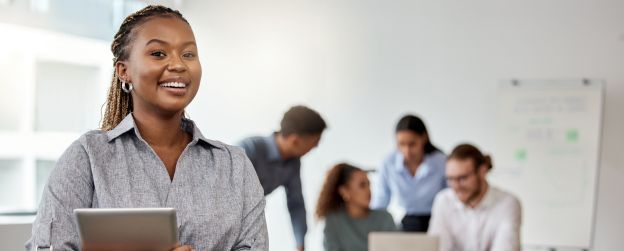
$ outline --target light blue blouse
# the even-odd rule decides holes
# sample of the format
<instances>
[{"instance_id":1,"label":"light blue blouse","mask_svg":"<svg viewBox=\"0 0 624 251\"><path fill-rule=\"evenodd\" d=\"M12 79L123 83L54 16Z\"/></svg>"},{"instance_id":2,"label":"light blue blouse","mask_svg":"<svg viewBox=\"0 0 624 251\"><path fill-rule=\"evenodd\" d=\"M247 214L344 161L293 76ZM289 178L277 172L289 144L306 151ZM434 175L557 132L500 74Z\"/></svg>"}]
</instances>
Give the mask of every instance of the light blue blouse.
<instances>
[{"instance_id":1,"label":"light blue blouse","mask_svg":"<svg viewBox=\"0 0 624 251\"><path fill-rule=\"evenodd\" d=\"M385 209L393 196L398 200L399 205L405 209L406 214L421 215L430 215L434 199L437 193L447 187L445 175L445 170L446 156L442 152L437 151L427 154L416 172L415 176L411 175L404 163L404 158L400 152L394 151L385 160L381 168L377 170L378 174L377 179L373 187L373 194L371 202L371 208L378 209Z\"/></svg>"}]
</instances>

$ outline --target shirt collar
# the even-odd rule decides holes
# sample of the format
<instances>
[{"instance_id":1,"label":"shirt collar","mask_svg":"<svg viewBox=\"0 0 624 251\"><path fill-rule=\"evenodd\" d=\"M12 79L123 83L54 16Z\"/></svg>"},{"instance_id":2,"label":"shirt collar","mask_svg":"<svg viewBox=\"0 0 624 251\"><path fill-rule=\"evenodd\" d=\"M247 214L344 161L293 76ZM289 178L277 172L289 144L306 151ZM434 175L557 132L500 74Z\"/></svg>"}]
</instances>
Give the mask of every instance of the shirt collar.
<instances>
[{"instance_id":1,"label":"shirt collar","mask_svg":"<svg viewBox=\"0 0 624 251\"><path fill-rule=\"evenodd\" d=\"M183 129L184 130L192 134L193 140L192 138L192 143L196 143L200 141L202 141L212 146L217 148L222 149L225 147L223 143L205 138L199 129L193 121L187 118L182 118L182 125L181 125Z\"/></svg>"},{"instance_id":2,"label":"shirt collar","mask_svg":"<svg viewBox=\"0 0 624 251\"><path fill-rule=\"evenodd\" d=\"M111 130L106 133L108 138L108 142L109 142L134 128L135 126L133 118L132 113L129 113L120 123Z\"/></svg>"},{"instance_id":3,"label":"shirt collar","mask_svg":"<svg viewBox=\"0 0 624 251\"><path fill-rule=\"evenodd\" d=\"M281 160L281 158L275 137L276 137L276 133L274 133L265 138L266 146L267 144L267 158L271 160Z\"/></svg>"},{"instance_id":4,"label":"shirt collar","mask_svg":"<svg viewBox=\"0 0 624 251\"><path fill-rule=\"evenodd\" d=\"M494 191L494 188L488 184L487 186L487 190L483 198L479 204L474 208L479 209L483 209L488 208L494 204L496 200L496 196Z\"/></svg>"},{"instance_id":5,"label":"shirt collar","mask_svg":"<svg viewBox=\"0 0 624 251\"><path fill-rule=\"evenodd\" d=\"M431 167L430 169L429 161L430 157L429 154L426 154L422 162L416 171L415 178L419 179L426 176L430 171ZM396 152L395 157L395 167L397 172L408 172L407 168L404 162L404 158L402 154L398 152Z\"/></svg>"},{"instance_id":6,"label":"shirt collar","mask_svg":"<svg viewBox=\"0 0 624 251\"><path fill-rule=\"evenodd\" d=\"M192 120L183 117L181 128L187 132L192 133L192 138L191 145L202 141L210 145L221 149L224 147L222 143L212 140L205 138L199 129ZM141 135L135 125L134 119L132 113L129 113L116 127L106 133L108 138L108 142L109 142L129 131L133 129L138 138L142 139Z\"/></svg>"}]
</instances>

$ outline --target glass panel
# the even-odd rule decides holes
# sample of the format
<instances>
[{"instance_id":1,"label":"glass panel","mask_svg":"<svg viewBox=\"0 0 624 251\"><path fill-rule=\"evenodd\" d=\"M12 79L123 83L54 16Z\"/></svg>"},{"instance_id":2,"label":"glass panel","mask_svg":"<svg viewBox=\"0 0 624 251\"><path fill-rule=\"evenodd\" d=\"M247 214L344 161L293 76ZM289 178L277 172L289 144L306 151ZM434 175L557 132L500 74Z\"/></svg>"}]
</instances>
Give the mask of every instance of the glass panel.
<instances>
[{"instance_id":1,"label":"glass panel","mask_svg":"<svg viewBox=\"0 0 624 251\"><path fill-rule=\"evenodd\" d=\"M41 61L37 63L36 76L37 76L36 85L36 115L35 130L40 131L83 132L90 129L94 129L98 126L101 104L95 103L99 100L97 97L98 71L97 67L47 61Z\"/></svg>"},{"instance_id":2,"label":"glass panel","mask_svg":"<svg viewBox=\"0 0 624 251\"><path fill-rule=\"evenodd\" d=\"M24 180L23 174L22 161L13 159L0 159L0 211L13 211L24 207L22 198L26 195L19 192L23 190L21 187Z\"/></svg>"},{"instance_id":3,"label":"glass panel","mask_svg":"<svg viewBox=\"0 0 624 251\"><path fill-rule=\"evenodd\" d=\"M55 161L47 160L37 160L36 163L36 191L37 195L36 200L38 206L39 201L40 202L43 191L47 182L49 176L56 163Z\"/></svg>"},{"instance_id":4,"label":"glass panel","mask_svg":"<svg viewBox=\"0 0 624 251\"><path fill-rule=\"evenodd\" d=\"M6 76L0 83L0 109L0 131L14 131L18 129L20 116L22 108L24 93L21 89L19 79L14 76ZM20 57L14 53L10 53L6 51L2 51L3 56L0 59L0 73L4 73L1 75L12 75L8 73L20 72L19 69Z\"/></svg>"},{"instance_id":5,"label":"glass panel","mask_svg":"<svg viewBox=\"0 0 624 251\"><path fill-rule=\"evenodd\" d=\"M116 31L119 27L121 21L129 14L147 5L149 1L141 0L0 0L0 22L5 23L11 23L19 25L52 30L64 33L71 34L105 40L111 40ZM179 6L179 0L161 0L156 3L168 6Z\"/></svg>"}]
</instances>

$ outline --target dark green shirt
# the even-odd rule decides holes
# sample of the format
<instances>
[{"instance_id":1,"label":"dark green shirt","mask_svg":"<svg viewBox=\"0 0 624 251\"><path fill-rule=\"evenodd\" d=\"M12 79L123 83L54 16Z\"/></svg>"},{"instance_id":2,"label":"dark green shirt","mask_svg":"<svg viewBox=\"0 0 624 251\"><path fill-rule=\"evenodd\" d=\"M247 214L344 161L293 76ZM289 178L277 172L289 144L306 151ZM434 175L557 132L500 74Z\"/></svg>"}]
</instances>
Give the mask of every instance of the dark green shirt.
<instances>
[{"instance_id":1,"label":"dark green shirt","mask_svg":"<svg viewBox=\"0 0 624 251\"><path fill-rule=\"evenodd\" d=\"M396 231L396 226L391 215L386 210L371 210L366 217L357 219L349 216L343 208L327 215L325 222L324 237L324 247L326 251L368 251L368 234L372 232Z\"/></svg>"}]
</instances>

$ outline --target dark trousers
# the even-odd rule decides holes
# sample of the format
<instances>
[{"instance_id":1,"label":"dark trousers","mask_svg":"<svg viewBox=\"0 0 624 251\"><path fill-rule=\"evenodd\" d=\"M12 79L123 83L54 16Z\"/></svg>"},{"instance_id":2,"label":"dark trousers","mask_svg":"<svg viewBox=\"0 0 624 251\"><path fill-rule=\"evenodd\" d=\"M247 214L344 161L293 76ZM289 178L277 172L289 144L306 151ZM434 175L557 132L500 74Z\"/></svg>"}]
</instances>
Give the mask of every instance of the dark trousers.
<instances>
[{"instance_id":1,"label":"dark trousers","mask_svg":"<svg viewBox=\"0 0 624 251\"><path fill-rule=\"evenodd\" d=\"M429 226L429 222L431 217L430 215L407 215L401 220L402 226L402 230L406 232L427 232Z\"/></svg>"}]
</instances>

